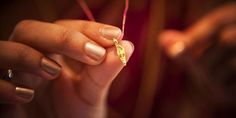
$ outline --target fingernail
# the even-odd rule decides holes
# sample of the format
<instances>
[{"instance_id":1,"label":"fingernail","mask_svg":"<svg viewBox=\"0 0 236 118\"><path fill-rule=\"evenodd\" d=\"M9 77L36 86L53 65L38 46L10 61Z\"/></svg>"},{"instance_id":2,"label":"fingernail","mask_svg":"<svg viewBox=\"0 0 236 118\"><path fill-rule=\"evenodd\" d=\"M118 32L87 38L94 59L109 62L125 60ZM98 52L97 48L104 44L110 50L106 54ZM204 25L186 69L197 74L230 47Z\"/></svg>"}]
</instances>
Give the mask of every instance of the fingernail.
<instances>
[{"instance_id":1,"label":"fingernail","mask_svg":"<svg viewBox=\"0 0 236 118\"><path fill-rule=\"evenodd\" d=\"M168 52L168 53L171 58L175 58L182 54L183 53L185 49L185 45L184 42L180 41L178 42L176 42L169 47Z\"/></svg>"},{"instance_id":2,"label":"fingernail","mask_svg":"<svg viewBox=\"0 0 236 118\"><path fill-rule=\"evenodd\" d=\"M93 43L89 42L88 41L85 45L85 51L88 56L95 60L101 60L104 56L106 52L107 51L103 48Z\"/></svg>"},{"instance_id":3,"label":"fingernail","mask_svg":"<svg viewBox=\"0 0 236 118\"><path fill-rule=\"evenodd\" d=\"M107 27L101 27L99 30L99 31L102 35L104 38L111 40L114 38L118 39L121 35L122 33L120 29L119 28L106 26Z\"/></svg>"},{"instance_id":4,"label":"fingernail","mask_svg":"<svg viewBox=\"0 0 236 118\"><path fill-rule=\"evenodd\" d=\"M34 90L26 88L18 87L16 87L15 90L17 96L25 100L26 101L31 101L33 98L34 94Z\"/></svg>"},{"instance_id":5,"label":"fingernail","mask_svg":"<svg viewBox=\"0 0 236 118\"><path fill-rule=\"evenodd\" d=\"M61 71L61 67L57 64L54 62L46 58L43 58L41 64L42 69L49 74L53 76L55 76L59 75L60 71Z\"/></svg>"}]
</instances>

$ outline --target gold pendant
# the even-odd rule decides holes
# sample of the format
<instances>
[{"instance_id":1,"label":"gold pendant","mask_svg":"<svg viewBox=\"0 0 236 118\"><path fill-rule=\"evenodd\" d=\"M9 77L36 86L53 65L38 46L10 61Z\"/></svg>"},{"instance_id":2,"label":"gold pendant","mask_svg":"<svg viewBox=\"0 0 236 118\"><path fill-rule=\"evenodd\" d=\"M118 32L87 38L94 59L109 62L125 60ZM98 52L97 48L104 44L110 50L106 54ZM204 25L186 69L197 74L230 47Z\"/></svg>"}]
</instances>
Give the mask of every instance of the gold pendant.
<instances>
[{"instance_id":1,"label":"gold pendant","mask_svg":"<svg viewBox=\"0 0 236 118\"><path fill-rule=\"evenodd\" d=\"M113 41L115 45L117 52L117 56L118 54L119 58L124 65L126 65L127 61L126 62L125 49L118 43L117 39L113 39Z\"/></svg>"}]
</instances>

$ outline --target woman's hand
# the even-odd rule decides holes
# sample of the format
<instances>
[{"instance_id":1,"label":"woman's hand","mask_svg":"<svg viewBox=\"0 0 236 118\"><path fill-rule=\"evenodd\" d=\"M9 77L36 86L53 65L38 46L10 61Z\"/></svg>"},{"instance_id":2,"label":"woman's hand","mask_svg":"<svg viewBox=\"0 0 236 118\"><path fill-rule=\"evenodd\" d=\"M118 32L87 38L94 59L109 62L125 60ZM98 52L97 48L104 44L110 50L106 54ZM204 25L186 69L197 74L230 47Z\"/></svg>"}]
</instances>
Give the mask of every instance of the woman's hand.
<instances>
[{"instance_id":1,"label":"woman's hand","mask_svg":"<svg viewBox=\"0 0 236 118\"><path fill-rule=\"evenodd\" d=\"M190 79L186 79L190 83L195 83L190 85L187 87L195 86L196 91L194 92L190 91L197 96L197 93L200 92L201 97L195 97L199 99L197 103L205 101L200 99L202 98L206 100L204 105L219 103L227 107L235 104L235 89L236 53L236 3L230 3L218 8L211 12L191 26L184 31L168 30L163 32L160 36L160 43L167 55L173 59L178 61L191 75ZM201 96L204 94L204 97Z\"/></svg>"},{"instance_id":2,"label":"woman's hand","mask_svg":"<svg viewBox=\"0 0 236 118\"><path fill-rule=\"evenodd\" d=\"M235 46L236 36L236 7L236 3L230 3L218 8L207 14L206 15L184 31L170 30L169 30L162 32L160 36L159 35L160 40L158 40L165 51L168 55L169 57L173 58L177 58L184 53L193 54L193 51L197 52L197 51L201 50L201 52L204 52L209 46L216 42L219 44L231 46Z\"/></svg>"},{"instance_id":3,"label":"woman's hand","mask_svg":"<svg viewBox=\"0 0 236 118\"><path fill-rule=\"evenodd\" d=\"M0 44L1 49L0 52L0 66L2 70L12 69L14 72L14 81L23 81L23 84L30 82L30 85L26 85L27 89L21 86L17 87L13 84L3 80L0 81L0 103L11 103L16 104L29 102L34 95L33 101L27 105L20 105L20 109L25 108L24 113L18 112L18 115L11 112L4 112L7 114L1 114L0 116L8 117L12 117L24 114L29 117L59 117L63 118L84 117L101 117L105 115L106 101L106 96L111 83L124 66L119 59L116 53L116 50L113 44L112 38L118 38L122 35L120 29L115 27L98 23L86 21L72 21L68 20L62 21L58 21L54 23L55 24L29 20L20 22L16 27L10 38L10 41L1 41ZM133 45L128 41L120 41L121 45L126 49L126 55L127 59L130 57L134 49ZM11 110L6 108L4 111Z\"/></svg>"}]
</instances>

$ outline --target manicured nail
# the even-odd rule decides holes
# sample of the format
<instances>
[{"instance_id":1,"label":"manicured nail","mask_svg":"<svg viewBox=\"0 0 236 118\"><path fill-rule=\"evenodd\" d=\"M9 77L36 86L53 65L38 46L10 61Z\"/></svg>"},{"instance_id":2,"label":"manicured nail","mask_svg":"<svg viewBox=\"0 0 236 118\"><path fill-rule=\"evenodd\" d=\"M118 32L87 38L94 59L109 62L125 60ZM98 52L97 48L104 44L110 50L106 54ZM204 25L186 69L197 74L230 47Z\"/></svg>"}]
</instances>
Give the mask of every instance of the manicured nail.
<instances>
[{"instance_id":1,"label":"manicured nail","mask_svg":"<svg viewBox=\"0 0 236 118\"><path fill-rule=\"evenodd\" d=\"M118 39L121 35L122 33L120 29L119 28L106 26L107 27L101 27L99 30L99 31L105 39L112 40L113 38Z\"/></svg>"},{"instance_id":2,"label":"manicured nail","mask_svg":"<svg viewBox=\"0 0 236 118\"><path fill-rule=\"evenodd\" d=\"M93 43L89 42L88 41L85 45L85 48L84 46L86 54L90 57L95 60L101 60L104 56L106 52L106 50L104 48L97 45Z\"/></svg>"},{"instance_id":3,"label":"manicured nail","mask_svg":"<svg viewBox=\"0 0 236 118\"><path fill-rule=\"evenodd\" d=\"M168 53L171 58L175 58L182 54L183 53L185 49L185 45L184 42L180 41L178 42L176 42L169 47L168 49Z\"/></svg>"},{"instance_id":4,"label":"manicured nail","mask_svg":"<svg viewBox=\"0 0 236 118\"><path fill-rule=\"evenodd\" d=\"M16 87L15 90L17 96L25 100L26 101L31 101L33 98L34 94L34 90L26 88L18 87Z\"/></svg>"},{"instance_id":5,"label":"manicured nail","mask_svg":"<svg viewBox=\"0 0 236 118\"><path fill-rule=\"evenodd\" d=\"M59 75L60 71L61 71L61 67L57 64L54 62L46 58L43 58L41 64L42 69L49 74L53 76L55 76Z\"/></svg>"}]
</instances>

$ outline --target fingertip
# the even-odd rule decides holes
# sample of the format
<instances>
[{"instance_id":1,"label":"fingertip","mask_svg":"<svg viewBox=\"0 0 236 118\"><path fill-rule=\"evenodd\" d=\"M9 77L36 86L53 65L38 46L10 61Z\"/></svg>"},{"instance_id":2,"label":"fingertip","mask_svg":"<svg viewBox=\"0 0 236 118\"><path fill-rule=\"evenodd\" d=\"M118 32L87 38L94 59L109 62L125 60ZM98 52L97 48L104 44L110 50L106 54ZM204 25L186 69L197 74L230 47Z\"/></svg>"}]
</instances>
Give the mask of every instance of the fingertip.
<instances>
[{"instance_id":1,"label":"fingertip","mask_svg":"<svg viewBox=\"0 0 236 118\"><path fill-rule=\"evenodd\" d=\"M171 58L177 58L185 52L186 48L186 44L185 39L188 37L186 36L181 32L174 30L168 30L166 31L161 33L158 38L159 38L158 42L160 45L164 50L168 57L169 56Z\"/></svg>"},{"instance_id":2,"label":"fingertip","mask_svg":"<svg viewBox=\"0 0 236 118\"><path fill-rule=\"evenodd\" d=\"M104 58L106 53L106 49L103 47L97 44L89 42L87 42L86 44L85 42L84 48L85 54L88 56L84 58L90 57L88 58L90 59L85 59L92 65L96 65L100 63L101 63L101 62Z\"/></svg>"},{"instance_id":3,"label":"fingertip","mask_svg":"<svg viewBox=\"0 0 236 118\"><path fill-rule=\"evenodd\" d=\"M182 41L178 41L176 42L171 45L170 46L167 50L167 52L169 56L169 57L173 58L173 59L178 57L184 53L186 46L185 48L185 43Z\"/></svg>"},{"instance_id":4,"label":"fingertip","mask_svg":"<svg viewBox=\"0 0 236 118\"><path fill-rule=\"evenodd\" d=\"M97 83L102 86L110 85L107 83L111 83L122 69L125 65L124 64L121 60L120 56L117 53L117 49L114 45L113 47L107 48L107 52L105 57L102 63L96 66L87 66L87 70L88 69L90 73L90 77L93 78L98 78L94 80L97 82L95 83ZM130 41L124 40L123 40L119 42L119 46L120 45L125 49L121 51L125 51L125 57L127 63L132 54L134 50L134 46L133 45ZM123 52L122 53L123 55Z\"/></svg>"},{"instance_id":5,"label":"fingertip","mask_svg":"<svg viewBox=\"0 0 236 118\"><path fill-rule=\"evenodd\" d=\"M34 96L34 90L29 88L19 87L15 86L15 85L3 80L0 80L0 94L1 98L0 99L0 103L5 104L22 104L27 103L31 101L32 101L32 100Z\"/></svg>"},{"instance_id":6,"label":"fingertip","mask_svg":"<svg viewBox=\"0 0 236 118\"><path fill-rule=\"evenodd\" d=\"M159 44L163 47L167 47L168 46L173 42L175 41L177 37L179 37L182 33L176 30L167 30L163 32L158 35L158 39L160 40L157 40Z\"/></svg>"},{"instance_id":7,"label":"fingertip","mask_svg":"<svg viewBox=\"0 0 236 118\"><path fill-rule=\"evenodd\" d=\"M104 25L98 29L99 33L105 38L109 40L112 40L114 38L119 39L117 38L121 38L122 34L122 32L120 28L113 26L108 25Z\"/></svg>"},{"instance_id":8,"label":"fingertip","mask_svg":"<svg viewBox=\"0 0 236 118\"><path fill-rule=\"evenodd\" d=\"M27 103L31 102L34 96L34 90L29 88L17 87L15 87L15 93L18 99L17 98L19 104L20 103Z\"/></svg>"},{"instance_id":9,"label":"fingertip","mask_svg":"<svg viewBox=\"0 0 236 118\"><path fill-rule=\"evenodd\" d=\"M42 72L40 72L41 75L47 79L52 80L58 77L60 74L62 70L62 68L59 64L52 60L48 58L44 57L45 58L42 58L40 66L42 70Z\"/></svg>"},{"instance_id":10,"label":"fingertip","mask_svg":"<svg viewBox=\"0 0 236 118\"><path fill-rule=\"evenodd\" d=\"M129 59L134 51L134 47L135 48L133 43L130 41L126 40L122 40L121 43L122 46L124 46L126 54L127 60Z\"/></svg>"}]
</instances>

